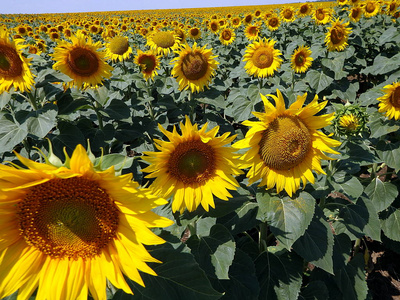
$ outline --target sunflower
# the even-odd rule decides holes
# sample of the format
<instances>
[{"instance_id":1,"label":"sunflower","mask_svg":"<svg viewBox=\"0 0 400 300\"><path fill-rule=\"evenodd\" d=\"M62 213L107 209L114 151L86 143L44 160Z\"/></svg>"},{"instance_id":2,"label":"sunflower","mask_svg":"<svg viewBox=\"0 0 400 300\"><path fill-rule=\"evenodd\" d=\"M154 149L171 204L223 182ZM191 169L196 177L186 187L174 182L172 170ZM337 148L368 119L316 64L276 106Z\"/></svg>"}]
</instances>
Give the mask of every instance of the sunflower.
<instances>
[{"instance_id":1,"label":"sunflower","mask_svg":"<svg viewBox=\"0 0 400 300\"><path fill-rule=\"evenodd\" d=\"M293 22L296 18L295 11L293 7L289 6L285 7L280 11L280 17L283 22Z\"/></svg>"},{"instance_id":2,"label":"sunflower","mask_svg":"<svg viewBox=\"0 0 400 300\"><path fill-rule=\"evenodd\" d=\"M238 28L241 24L241 19L238 17L234 17L233 19L232 17L231 24L233 28Z\"/></svg>"},{"instance_id":3,"label":"sunflower","mask_svg":"<svg viewBox=\"0 0 400 300\"><path fill-rule=\"evenodd\" d=\"M10 40L8 31L1 27L0 28L0 94L5 91L9 91L12 86L13 86L15 90L19 90L22 92L29 91L34 83L33 76L30 70L30 59L25 58L22 54L22 49L27 46L22 45L23 40Z\"/></svg>"},{"instance_id":4,"label":"sunflower","mask_svg":"<svg viewBox=\"0 0 400 300\"><path fill-rule=\"evenodd\" d=\"M343 6L348 4L348 0L337 0L337 4L340 6Z\"/></svg>"},{"instance_id":5,"label":"sunflower","mask_svg":"<svg viewBox=\"0 0 400 300\"><path fill-rule=\"evenodd\" d=\"M180 122L181 136L175 126L172 132L167 131L159 124L159 128L169 141L155 140L155 144L159 152L145 152L144 160L151 164L142 171L150 173L146 178L156 178L150 187L158 195L163 195L166 199L173 194L172 207L172 212L178 211L183 212L186 207L188 211L194 211L200 204L208 212L210 207L215 207L213 195L223 200L227 200L231 196L228 190L235 190L239 185L233 176L241 174L238 164L239 162L233 148L225 146L234 140L236 136L230 136L228 132L219 137L216 137L220 126L217 126L207 132L208 122L199 130L197 124L192 125L187 115L185 125Z\"/></svg>"},{"instance_id":6,"label":"sunflower","mask_svg":"<svg viewBox=\"0 0 400 300\"><path fill-rule=\"evenodd\" d=\"M251 41L257 39L259 35L260 31L260 26L256 24L252 25L253 24L250 24L246 26L244 32L247 39Z\"/></svg>"},{"instance_id":7,"label":"sunflower","mask_svg":"<svg viewBox=\"0 0 400 300\"><path fill-rule=\"evenodd\" d=\"M349 18L352 22L357 22L361 19L363 12L362 8L359 6L354 6L350 9Z\"/></svg>"},{"instance_id":8,"label":"sunflower","mask_svg":"<svg viewBox=\"0 0 400 300\"><path fill-rule=\"evenodd\" d=\"M348 45L347 41L348 41L349 34L351 33L351 29L347 27L349 24L349 22L342 22L338 19L336 19L331 25L331 27L329 27L325 37L325 42L328 48L328 51L341 51L345 49Z\"/></svg>"},{"instance_id":9,"label":"sunflower","mask_svg":"<svg viewBox=\"0 0 400 300\"><path fill-rule=\"evenodd\" d=\"M386 3L386 13L389 15L394 16L394 14L395 14L400 3L396 0L391 0Z\"/></svg>"},{"instance_id":10,"label":"sunflower","mask_svg":"<svg viewBox=\"0 0 400 300\"><path fill-rule=\"evenodd\" d=\"M347 114L349 115L344 115L340 118L339 123L340 127L344 130L349 132L353 132L357 131L357 130L360 125L356 116L352 114Z\"/></svg>"},{"instance_id":11,"label":"sunflower","mask_svg":"<svg viewBox=\"0 0 400 300\"><path fill-rule=\"evenodd\" d=\"M314 116L326 106L327 101L318 104L317 95L313 101L306 106L302 107L308 95L298 96L296 101L287 109L281 92L277 89L277 97L273 95L266 95L273 98L275 102L274 107L265 96L261 95L265 108L265 113L252 112L261 121L243 121L244 125L251 126L244 139L235 143L233 147L240 149L250 148L242 155L242 168L250 168L247 174L250 184L261 179L260 186L264 186L268 189L276 187L278 193L284 189L291 196L299 188L301 181L305 187L307 180L313 184L315 180L312 171L325 174L321 167L320 159L331 159L322 152L339 154L329 147L338 147L341 143L329 138L325 134L318 130L330 124L334 117L334 114Z\"/></svg>"},{"instance_id":12,"label":"sunflower","mask_svg":"<svg viewBox=\"0 0 400 300\"><path fill-rule=\"evenodd\" d=\"M312 11L312 4L308 3L303 3L299 8L298 12L298 16L300 17L304 17L310 15Z\"/></svg>"},{"instance_id":13,"label":"sunflower","mask_svg":"<svg viewBox=\"0 0 400 300\"><path fill-rule=\"evenodd\" d=\"M218 34L219 30L220 30L220 26L218 21L216 20L214 20L209 23L209 28L212 33L217 34Z\"/></svg>"},{"instance_id":14,"label":"sunflower","mask_svg":"<svg viewBox=\"0 0 400 300\"><path fill-rule=\"evenodd\" d=\"M86 37L80 30L75 36L71 36L72 44L66 41L60 41L54 50L53 59L57 62L53 65L53 69L58 70L67 75L73 80L66 85L70 87L74 86L79 88L95 87L102 83L103 78L107 78L111 77L111 72L113 68L105 62L105 53L99 50L102 46L100 42L93 43L90 37Z\"/></svg>"},{"instance_id":15,"label":"sunflower","mask_svg":"<svg viewBox=\"0 0 400 300\"><path fill-rule=\"evenodd\" d=\"M199 39L201 36L201 32L199 28L197 27L193 27L189 29L188 33L189 37L195 40Z\"/></svg>"},{"instance_id":16,"label":"sunflower","mask_svg":"<svg viewBox=\"0 0 400 300\"><path fill-rule=\"evenodd\" d=\"M250 24L253 20L254 18L255 17L251 14L246 15L243 19L243 23L246 25Z\"/></svg>"},{"instance_id":17,"label":"sunflower","mask_svg":"<svg viewBox=\"0 0 400 300\"><path fill-rule=\"evenodd\" d=\"M106 54L105 58L110 59L113 61L121 61L127 60L132 53L132 49L129 45L128 38L123 36L116 36L110 39L109 39L108 43L106 47Z\"/></svg>"},{"instance_id":18,"label":"sunflower","mask_svg":"<svg viewBox=\"0 0 400 300\"><path fill-rule=\"evenodd\" d=\"M370 0L363 3L364 15L367 18L373 17L373 16L377 15L380 10L380 5L378 1L372 0Z\"/></svg>"},{"instance_id":19,"label":"sunflower","mask_svg":"<svg viewBox=\"0 0 400 300\"><path fill-rule=\"evenodd\" d=\"M311 65L313 60L312 56L311 58L311 53L312 53L309 47L305 46L301 46L297 49L296 49L291 57L291 66L293 70L297 73L302 73L306 72Z\"/></svg>"},{"instance_id":20,"label":"sunflower","mask_svg":"<svg viewBox=\"0 0 400 300\"><path fill-rule=\"evenodd\" d=\"M275 71L279 68L283 60L278 56L281 55L280 50L273 48L276 42L272 39L260 39L249 45L246 49L243 61L247 62L244 67L249 75L254 75L262 78L273 75Z\"/></svg>"},{"instance_id":21,"label":"sunflower","mask_svg":"<svg viewBox=\"0 0 400 300\"><path fill-rule=\"evenodd\" d=\"M321 7L316 9L313 12L312 17L318 25L326 24L331 21L331 16L330 11L326 8Z\"/></svg>"},{"instance_id":22,"label":"sunflower","mask_svg":"<svg viewBox=\"0 0 400 300\"><path fill-rule=\"evenodd\" d=\"M279 28L280 24L280 19L277 15L273 14L266 20L266 24L269 30L271 31L275 31Z\"/></svg>"},{"instance_id":23,"label":"sunflower","mask_svg":"<svg viewBox=\"0 0 400 300\"><path fill-rule=\"evenodd\" d=\"M211 49L205 49L206 46L198 47L196 41L192 48L187 44L181 47L181 48L177 53L179 56L175 58L170 62L175 64L171 73L173 77L177 77L177 82L178 80L180 90L190 88L192 92L196 91L199 92L204 90L204 86L208 86L211 78L215 73L218 63L215 59L218 56L214 56Z\"/></svg>"},{"instance_id":24,"label":"sunflower","mask_svg":"<svg viewBox=\"0 0 400 300\"><path fill-rule=\"evenodd\" d=\"M400 119L400 83L398 82L394 82L394 83L390 85L386 85L384 88L385 95L382 96L376 99L380 101L379 106L379 112L385 113L385 114L388 119L392 119L394 118L396 120Z\"/></svg>"},{"instance_id":25,"label":"sunflower","mask_svg":"<svg viewBox=\"0 0 400 300\"><path fill-rule=\"evenodd\" d=\"M176 27L174 30L174 34L176 35L179 40L179 43L184 43L186 40L186 34L184 30L179 28L180 27Z\"/></svg>"},{"instance_id":26,"label":"sunflower","mask_svg":"<svg viewBox=\"0 0 400 300\"><path fill-rule=\"evenodd\" d=\"M16 154L19 159L28 169L4 165L0 165L0 225L1 230L0 257L0 299L18 290L18 298L28 299L37 288L37 299L87 299L89 292L94 299L106 299L106 279L117 288L129 293L133 293L123 276L126 276L144 287L143 281L138 271L157 275L145 262L159 262L148 253L144 246L165 243L148 228L169 226L173 222L154 213L150 210L167 202L153 195L149 189L139 189L131 174L115 176L114 166L102 172L91 161L85 149L79 144L63 165L56 156L46 158L46 164L38 163ZM50 160L57 162L57 166L51 164Z\"/></svg>"},{"instance_id":27,"label":"sunflower","mask_svg":"<svg viewBox=\"0 0 400 300\"><path fill-rule=\"evenodd\" d=\"M235 32L231 29L229 28L225 28L220 32L219 39L222 44L227 45L232 44L236 37L236 36Z\"/></svg>"},{"instance_id":28,"label":"sunflower","mask_svg":"<svg viewBox=\"0 0 400 300\"><path fill-rule=\"evenodd\" d=\"M157 71L160 67L160 56L157 56L155 50L151 49L151 50L144 52L140 50L138 50L137 54L134 59L135 63L140 66L141 70L142 73L146 81L150 78L153 79L156 74L157 76Z\"/></svg>"},{"instance_id":29,"label":"sunflower","mask_svg":"<svg viewBox=\"0 0 400 300\"><path fill-rule=\"evenodd\" d=\"M148 36L147 40L147 44L151 49L155 49L157 52L157 54L168 55L179 47L179 40L177 36L171 31L164 31L156 30Z\"/></svg>"}]
</instances>

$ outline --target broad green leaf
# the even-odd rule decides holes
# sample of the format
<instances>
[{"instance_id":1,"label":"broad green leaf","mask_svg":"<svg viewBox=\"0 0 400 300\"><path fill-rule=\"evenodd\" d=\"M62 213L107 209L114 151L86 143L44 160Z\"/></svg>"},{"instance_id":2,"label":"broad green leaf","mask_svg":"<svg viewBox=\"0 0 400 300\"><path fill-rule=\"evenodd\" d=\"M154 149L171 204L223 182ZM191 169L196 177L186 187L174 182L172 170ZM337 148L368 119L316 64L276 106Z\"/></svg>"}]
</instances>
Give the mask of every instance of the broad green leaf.
<instances>
[{"instance_id":1,"label":"broad green leaf","mask_svg":"<svg viewBox=\"0 0 400 300\"><path fill-rule=\"evenodd\" d=\"M385 141L381 140L377 143L376 147L376 151L378 155L389 167L393 168L397 171L400 170L400 142L394 143L386 143Z\"/></svg>"},{"instance_id":2,"label":"broad green leaf","mask_svg":"<svg viewBox=\"0 0 400 300\"><path fill-rule=\"evenodd\" d=\"M254 300L258 299L260 289L256 274L255 266L253 260L243 251L239 249L236 249L235 256L232 264L229 269L229 280L225 280L219 281L225 290L224 295L221 299L232 300L242 300L246 299L250 300Z\"/></svg>"},{"instance_id":3,"label":"broad green leaf","mask_svg":"<svg viewBox=\"0 0 400 300\"><path fill-rule=\"evenodd\" d=\"M333 262L332 258L333 250L333 234L331 229L325 218L321 210L317 205L315 215L305 232L293 245L294 250L307 261L333 275Z\"/></svg>"},{"instance_id":4,"label":"broad green leaf","mask_svg":"<svg viewBox=\"0 0 400 300\"><path fill-rule=\"evenodd\" d=\"M302 236L313 218L315 206L315 199L309 194L305 192L301 192L296 198L285 197L281 198L277 196L270 196L267 192L263 191L257 194L257 201L259 205L260 214L257 217L262 221L267 221L273 234L287 249L290 249L294 242L301 236Z\"/></svg>"},{"instance_id":5,"label":"broad green leaf","mask_svg":"<svg viewBox=\"0 0 400 300\"><path fill-rule=\"evenodd\" d=\"M367 283L365 279L364 258L362 254L358 252L352 259L344 268L337 270L334 278L337 284L343 295L343 300L366 299L368 291Z\"/></svg>"},{"instance_id":6,"label":"broad green leaf","mask_svg":"<svg viewBox=\"0 0 400 300\"><path fill-rule=\"evenodd\" d=\"M312 281L303 289L302 290L299 299L302 300L324 300L329 299L329 292L327 287L325 283L322 281L316 280L318 281Z\"/></svg>"},{"instance_id":7,"label":"broad green leaf","mask_svg":"<svg viewBox=\"0 0 400 300\"><path fill-rule=\"evenodd\" d=\"M33 112L29 114L27 121L27 128L29 133L38 137L38 138L42 138L46 136L49 132L51 130L56 126L57 121L56 119L57 115L57 111L55 106L52 105L48 108L44 108Z\"/></svg>"},{"instance_id":8,"label":"broad green leaf","mask_svg":"<svg viewBox=\"0 0 400 300\"><path fill-rule=\"evenodd\" d=\"M114 169L118 171L124 168L128 168L132 165L133 161L133 157L127 157L126 155L114 153L112 154L108 154L101 157L96 158L94 165L95 163L95 165L99 164L99 165L102 170L106 170L112 166L114 166Z\"/></svg>"},{"instance_id":9,"label":"broad green leaf","mask_svg":"<svg viewBox=\"0 0 400 300\"><path fill-rule=\"evenodd\" d=\"M390 43L395 43L400 44L400 34L397 27L392 26L385 30L379 37L379 45L382 45L389 42Z\"/></svg>"},{"instance_id":10,"label":"broad green leaf","mask_svg":"<svg viewBox=\"0 0 400 300\"><path fill-rule=\"evenodd\" d=\"M24 140L28 133L27 123L17 124L4 118L0 120L0 153L13 150L15 146Z\"/></svg>"},{"instance_id":11,"label":"broad green leaf","mask_svg":"<svg viewBox=\"0 0 400 300\"><path fill-rule=\"evenodd\" d=\"M372 201L377 211L380 212L388 208L391 204L396 198L398 194L398 190L396 186L389 182L383 182L377 177L372 180L370 184L365 188L365 192L369 197Z\"/></svg>"},{"instance_id":12,"label":"broad green leaf","mask_svg":"<svg viewBox=\"0 0 400 300\"><path fill-rule=\"evenodd\" d=\"M352 251L352 242L348 235L344 233L340 234L334 236L333 259L333 265L335 273L346 266L350 258L350 255Z\"/></svg>"},{"instance_id":13,"label":"broad green leaf","mask_svg":"<svg viewBox=\"0 0 400 300\"><path fill-rule=\"evenodd\" d=\"M230 230L232 234L238 234L251 229L255 227L259 222L256 218L258 211L258 207L257 203L251 202L247 202L233 212L223 217L218 219L218 222L222 223Z\"/></svg>"},{"instance_id":14,"label":"broad green leaf","mask_svg":"<svg viewBox=\"0 0 400 300\"><path fill-rule=\"evenodd\" d=\"M333 177L329 178L329 182L330 182L335 191L342 193L346 195L350 198L355 200L356 199L361 196L361 195L363 191L363 187L359 180L355 177L347 174L347 173L343 171L340 171L335 173Z\"/></svg>"},{"instance_id":15,"label":"broad green leaf","mask_svg":"<svg viewBox=\"0 0 400 300\"><path fill-rule=\"evenodd\" d=\"M146 273L140 273L146 286L144 287L130 280L128 282L134 292L134 295L127 295L120 289L114 296L114 300L128 299L137 300L168 300L185 299L214 300L219 299L222 295L213 289L203 270L199 266L191 254L183 253L178 250L174 249L170 245L166 244L151 251L151 255L163 263L148 263L149 266L156 272L158 276L153 276Z\"/></svg>"},{"instance_id":16,"label":"broad green leaf","mask_svg":"<svg viewBox=\"0 0 400 300\"><path fill-rule=\"evenodd\" d=\"M257 275L260 286L259 300L297 300L302 282L303 261L300 257L293 253L285 252L279 256L275 254L264 251L255 261Z\"/></svg>"},{"instance_id":17,"label":"broad green leaf","mask_svg":"<svg viewBox=\"0 0 400 300\"><path fill-rule=\"evenodd\" d=\"M220 224L217 224L212 227L208 236L193 236L187 241L187 245L191 248L193 254L200 265L205 271L210 278L229 279L228 272L234 258L235 252L235 241L227 228Z\"/></svg>"},{"instance_id":18,"label":"broad green leaf","mask_svg":"<svg viewBox=\"0 0 400 300\"><path fill-rule=\"evenodd\" d=\"M370 117L370 121L368 124L370 128L371 132L371 138L379 138L393 132L397 131L400 127L395 120L389 120L382 115L381 113L377 112L373 113Z\"/></svg>"},{"instance_id":19,"label":"broad green leaf","mask_svg":"<svg viewBox=\"0 0 400 300\"><path fill-rule=\"evenodd\" d=\"M386 74L393 71L397 69L400 64L400 53L399 53L390 58L382 55L382 53L375 57L375 58L372 66L367 67L363 70L360 72L364 74L381 75Z\"/></svg>"},{"instance_id":20,"label":"broad green leaf","mask_svg":"<svg viewBox=\"0 0 400 300\"><path fill-rule=\"evenodd\" d=\"M232 115L235 119L236 122L241 122L250 118L253 117L252 112L255 111L254 107L260 100L257 98L249 99L243 95L239 94L237 94L237 96L233 99L232 106L228 107L226 112L228 115Z\"/></svg>"},{"instance_id":21,"label":"broad green leaf","mask_svg":"<svg viewBox=\"0 0 400 300\"><path fill-rule=\"evenodd\" d=\"M383 231L387 237L395 241L400 242L400 209L390 206L387 210L381 213L380 216L381 226Z\"/></svg>"},{"instance_id":22,"label":"broad green leaf","mask_svg":"<svg viewBox=\"0 0 400 300\"><path fill-rule=\"evenodd\" d=\"M8 91L3 91L0 95L0 110L1 110L8 104L11 99L11 93L7 92Z\"/></svg>"},{"instance_id":23,"label":"broad green leaf","mask_svg":"<svg viewBox=\"0 0 400 300\"><path fill-rule=\"evenodd\" d=\"M107 106L104 110L105 113L112 119L117 120L126 119L130 117L130 109L125 102L121 100L113 99Z\"/></svg>"},{"instance_id":24,"label":"broad green leaf","mask_svg":"<svg viewBox=\"0 0 400 300\"><path fill-rule=\"evenodd\" d=\"M345 58L343 55L335 58L326 58L321 60L321 64L329 69L335 73L335 77L334 78L335 80L339 80L344 77L347 76L348 73L347 72L343 70L344 62L345 62Z\"/></svg>"},{"instance_id":25,"label":"broad green leaf","mask_svg":"<svg viewBox=\"0 0 400 300\"><path fill-rule=\"evenodd\" d=\"M310 69L307 73L305 80L310 84L311 88L313 88L317 94L326 89L334 80L335 79L327 75L321 71L311 70Z\"/></svg>"},{"instance_id":26,"label":"broad green leaf","mask_svg":"<svg viewBox=\"0 0 400 300\"><path fill-rule=\"evenodd\" d=\"M93 89L87 89L86 92L88 94L97 102L102 106L105 106L109 99L109 90L104 86L100 86L100 87Z\"/></svg>"},{"instance_id":27,"label":"broad green leaf","mask_svg":"<svg viewBox=\"0 0 400 300\"><path fill-rule=\"evenodd\" d=\"M86 141L84 136L80 130L74 125L67 122L60 121L57 126L59 134L52 138L53 149L56 156L63 160L64 156L63 149L66 148L68 154L71 155L76 146L80 144L86 147Z\"/></svg>"}]
</instances>

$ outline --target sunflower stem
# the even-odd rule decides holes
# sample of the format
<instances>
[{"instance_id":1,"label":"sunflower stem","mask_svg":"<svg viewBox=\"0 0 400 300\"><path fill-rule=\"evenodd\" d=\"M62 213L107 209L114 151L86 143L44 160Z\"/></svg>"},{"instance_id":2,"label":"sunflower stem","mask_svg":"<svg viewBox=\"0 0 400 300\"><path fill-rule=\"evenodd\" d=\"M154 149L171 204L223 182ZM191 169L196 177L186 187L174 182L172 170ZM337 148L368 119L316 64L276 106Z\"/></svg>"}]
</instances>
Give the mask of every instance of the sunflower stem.
<instances>
[{"instance_id":1,"label":"sunflower stem","mask_svg":"<svg viewBox=\"0 0 400 300\"><path fill-rule=\"evenodd\" d=\"M194 123L194 117L196 102L194 98L193 92L191 91L189 91L188 98L190 109L190 113L189 117L192 124Z\"/></svg>"},{"instance_id":2,"label":"sunflower stem","mask_svg":"<svg viewBox=\"0 0 400 300\"><path fill-rule=\"evenodd\" d=\"M104 126L103 125L102 114L101 116L100 111L99 109L101 108L100 104L96 101L94 105L93 106L95 112L98 120L99 125L99 129L102 130L103 130Z\"/></svg>"},{"instance_id":3,"label":"sunflower stem","mask_svg":"<svg viewBox=\"0 0 400 300\"><path fill-rule=\"evenodd\" d=\"M261 223L259 226L259 247L260 253L266 251L268 246L268 243L272 237L271 237L267 235L268 231L268 227L266 223Z\"/></svg>"}]
</instances>

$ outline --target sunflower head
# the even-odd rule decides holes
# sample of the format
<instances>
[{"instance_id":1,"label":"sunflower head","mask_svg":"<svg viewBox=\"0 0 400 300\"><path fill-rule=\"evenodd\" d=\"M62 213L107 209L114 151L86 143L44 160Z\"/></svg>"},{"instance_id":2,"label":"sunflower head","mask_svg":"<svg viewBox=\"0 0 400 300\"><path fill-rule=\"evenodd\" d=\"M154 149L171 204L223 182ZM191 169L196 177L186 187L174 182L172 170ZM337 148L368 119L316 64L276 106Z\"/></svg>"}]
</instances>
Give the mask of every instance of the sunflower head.
<instances>
[{"instance_id":1,"label":"sunflower head","mask_svg":"<svg viewBox=\"0 0 400 300\"><path fill-rule=\"evenodd\" d=\"M351 33L351 29L348 27L349 23L349 22L345 23L344 21L339 21L341 20L337 19L331 24L331 27L329 27L325 37L325 42L329 51L343 51L348 45L347 41L348 41L349 34Z\"/></svg>"},{"instance_id":2,"label":"sunflower head","mask_svg":"<svg viewBox=\"0 0 400 300\"><path fill-rule=\"evenodd\" d=\"M316 23L317 24L321 25L322 24L326 24L331 21L331 16L330 12L327 8L319 7L320 8L316 8L313 12L313 18Z\"/></svg>"},{"instance_id":3,"label":"sunflower head","mask_svg":"<svg viewBox=\"0 0 400 300\"><path fill-rule=\"evenodd\" d=\"M311 56L311 50L306 46L300 46L299 48L295 50L291 58L291 66L293 70L297 73L302 73L306 72L311 65L313 60Z\"/></svg>"},{"instance_id":4,"label":"sunflower head","mask_svg":"<svg viewBox=\"0 0 400 300\"><path fill-rule=\"evenodd\" d=\"M378 1L374 1L370 0L363 3L364 12L364 16L367 18L373 17L373 16L377 15L380 10L380 5Z\"/></svg>"},{"instance_id":5,"label":"sunflower head","mask_svg":"<svg viewBox=\"0 0 400 300\"><path fill-rule=\"evenodd\" d=\"M276 186L277 192L284 190L291 196L299 188L301 181L304 185L309 181L314 184L314 178L312 171L323 173L320 162L321 159L331 159L322 152L337 153L329 147L339 147L340 143L327 137L324 133L318 130L328 125L334 117L333 114L314 116L324 108L328 102L318 103L316 96L307 106L303 107L307 94L297 97L297 101L292 104L287 110L282 94L277 89L277 96L269 95L275 102L274 106L265 96L261 95L265 108L265 113L252 112L261 121L243 121L244 125L253 127L246 134L245 138L232 146L241 149L248 149L241 158L243 168L250 168L247 174L250 184L261 179L260 185L269 189Z\"/></svg>"},{"instance_id":6,"label":"sunflower head","mask_svg":"<svg viewBox=\"0 0 400 300\"><path fill-rule=\"evenodd\" d=\"M290 6L285 6L280 12L280 16L282 21L285 22L293 22L296 18L296 16L294 8Z\"/></svg>"},{"instance_id":7,"label":"sunflower head","mask_svg":"<svg viewBox=\"0 0 400 300\"><path fill-rule=\"evenodd\" d=\"M312 11L312 3L311 5L308 1L307 3L304 3L299 7L298 14L300 17L304 17L310 15Z\"/></svg>"},{"instance_id":8,"label":"sunflower head","mask_svg":"<svg viewBox=\"0 0 400 300\"><path fill-rule=\"evenodd\" d=\"M166 31L156 30L148 37L146 46L147 45L151 47L149 48L156 50L158 54L167 55L168 55L173 51L177 49L179 45L179 40L177 36L171 31Z\"/></svg>"},{"instance_id":9,"label":"sunflower head","mask_svg":"<svg viewBox=\"0 0 400 300\"><path fill-rule=\"evenodd\" d=\"M179 89L181 90L190 88L192 92L198 92L203 91L205 86L207 86L211 80L212 75L214 75L218 63L215 59L217 56L212 55L212 49L205 49L206 46L199 48L195 42L192 48L188 45L182 46L180 50L176 51L179 56L171 61L174 65L171 75L176 76L179 83Z\"/></svg>"},{"instance_id":10,"label":"sunflower head","mask_svg":"<svg viewBox=\"0 0 400 300\"><path fill-rule=\"evenodd\" d=\"M245 35L248 40L252 41L258 38L260 31L260 26L256 24L248 24L245 29L244 31Z\"/></svg>"},{"instance_id":11,"label":"sunflower head","mask_svg":"<svg viewBox=\"0 0 400 300\"><path fill-rule=\"evenodd\" d=\"M269 30L271 31L275 31L279 28L280 24L280 19L277 15L273 14L266 20L266 24Z\"/></svg>"},{"instance_id":12,"label":"sunflower head","mask_svg":"<svg viewBox=\"0 0 400 300\"><path fill-rule=\"evenodd\" d=\"M385 94L376 100L380 101L379 106L379 112L381 112L385 113L385 114L388 119L392 119L394 118L396 120L400 119L400 83L398 82L394 82L394 83L390 85L386 85L382 90L386 93Z\"/></svg>"},{"instance_id":13,"label":"sunflower head","mask_svg":"<svg viewBox=\"0 0 400 300\"><path fill-rule=\"evenodd\" d=\"M157 71L160 67L160 58L161 57L156 54L155 50L150 50L146 52L144 52L140 50L138 50L138 52L134 60L135 63L140 66L142 74L147 81L150 77L152 80L156 74L157 76Z\"/></svg>"},{"instance_id":14,"label":"sunflower head","mask_svg":"<svg viewBox=\"0 0 400 300\"><path fill-rule=\"evenodd\" d=\"M247 47L243 60L246 61L245 69L249 75L254 75L258 77L265 77L272 76L274 73L280 66L283 60L279 57L281 54L280 50L273 48L276 42L271 39L260 39L254 42Z\"/></svg>"},{"instance_id":15,"label":"sunflower head","mask_svg":"<svg viewBox=\"0 0 400 300\"><path fill-rule=\"evenodd\" d=\"M355 136L360 134L366 130L366 125L368 122L368 115L363 107L359 107L358 105L351 104L347 102L346 105L337 106L335 117L333 121L333 128L336 134L336 135L349 136Z\"/></svg>"},{"instance_id":16,"label":"sunflower head","mask_svg":"<svg viewBox=\"0 0 400 300\"><path fill-rule=\"evenodd\" d=\"M363 11L361 7L359 6L352 6L349 13L349 19L353 22L358 22L361 18L363 14Z\"/></svg>"},{"instance_id":17,"label":"sunflower head","mask_svg":"<svg viewBox=\"0 0 400 300\"><path fill-rule=\"evenodd\" d=\"M199 28L197 27L193 27L189 29L188 33L189 37L195 40L199 39L201 36L201 32Z\"/></svg>"},{"instance_id":18,"label":"sunflower head","mask_svg":"<svg viewBox=\"0 0 400 300\"><path fill-rule=\"evenodd\" d=\"M224 28L226 29L221 30L220 34L219 39L222 44L227 45L232 44L235 39L236 35L234 31L233 30L229 28Z\"/></svg>"},{"instance_id":19,"label":"sunflower head","mask_svg":"<svg viewBox=\"0 0 400 300\"><path fill-rule=\"evenodd\" d=\"M129 45L128 38L123 36L116 36L112 38L110 38L108 43L106 47L106 55L105 57L110 59L113 61L121 61L128 59L131 53L132 53L132 49Z\"/></svg>"}]
</instances>

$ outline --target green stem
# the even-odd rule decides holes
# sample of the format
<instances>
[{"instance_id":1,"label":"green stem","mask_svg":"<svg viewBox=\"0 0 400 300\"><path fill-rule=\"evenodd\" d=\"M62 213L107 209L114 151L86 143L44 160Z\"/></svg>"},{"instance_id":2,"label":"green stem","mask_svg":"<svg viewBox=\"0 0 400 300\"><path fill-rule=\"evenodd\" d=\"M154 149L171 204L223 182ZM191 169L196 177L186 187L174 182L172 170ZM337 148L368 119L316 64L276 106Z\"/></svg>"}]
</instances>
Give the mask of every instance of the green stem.
<instances>
[{"instance_id":1,"label":"green stem","mask_svg":"<svg viewBox=\"0 0 400 300\"><path fill-rule=\"evenodd\" d=\"M261 223L259 226L259 247L260 253L266 251L268 246L269 236L267 236L268 231L268 227L266 223Z\"/></svg>"},{"instance_id":2,"label":"green stem","mask_svg":"<svg viewBox=\"0 0 400 300\"><path fill-rule=\"evenodd\" d=\"M189 117L192 124L194 123L194 116L196 104L196 102L194 98L194 95L192 91L189 91L188 98L190 109L190 113Z\"/></svg>"},{"instance_id":3,"label":"green stem","mask_svg":"<svg viewBox=\"0 0 400 300\"><path fill-rule=\"evenodd\" d=\"M99 125L99 129L102 130L103 130L104 127L103 124L102 116L99 109L101 108L100 104L96 101L93 107L97 117Z\"/></svg>"}]
</instances>

